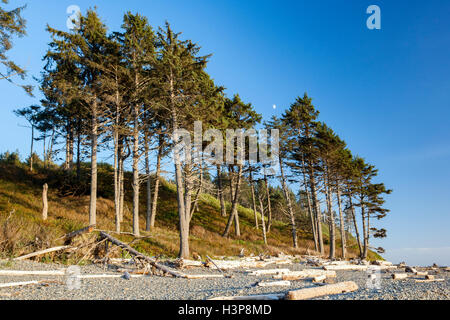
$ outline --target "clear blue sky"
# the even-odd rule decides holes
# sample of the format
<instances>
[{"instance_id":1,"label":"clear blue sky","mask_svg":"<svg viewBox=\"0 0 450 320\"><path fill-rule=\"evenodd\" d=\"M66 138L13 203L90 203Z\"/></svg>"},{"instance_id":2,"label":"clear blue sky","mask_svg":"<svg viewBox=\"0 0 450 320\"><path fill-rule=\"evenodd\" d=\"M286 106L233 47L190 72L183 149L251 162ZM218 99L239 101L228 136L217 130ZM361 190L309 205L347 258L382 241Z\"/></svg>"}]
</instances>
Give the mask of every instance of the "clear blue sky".
<instances>
[{"instance_id":1,"label":"clear blue sky","mask_svg":"<svg viewBox=\"0 0 450 320\"><path fill-rule=\"evenodd\" d=\"M372 243L387 248L386 257L395 261L404 260L413 264L429 264L434 262L450 265L450 171L448 165L450 158L450 2L446 0L436 1L348 1L239 1L235 0L209 1L139 0L123 1L110 0L96 1L73 0L19 1L11 0L11 5L28 3L24 16L28 21L28 37L14 41L16 45L10 56L29 71L30 76L39 76L42 65L41 59L50 40L44 29L47 23L56 28L66 29L66 8L74 3L84 10L95 5L107 25L115 31L119 28L123 13L128 10L146 15L153 26L162 25L167 19L176 31L182 31L184 36L200 44L204 53L213 53L208 70L217 83L225 86L230 94L239 93L244 100L252 102L256 109L267 119L274 114L281 114L298 95L308 92L321 114L321 119L331 126L348 144L354 153L364 157L379 168L381 181L394 190L387 203L392 212L382 221L388 232L388 239ZM2 80L0 84L1 99L0 118L0 152L18 149L23 156L29 151L29 130L17 126L25 123L13 116L12 109L36 103L38 99L28 98L21 90ZM367 30L366 25L366 8L374 3L381 8L382 30Z\"/></svg>"}]
</instances>

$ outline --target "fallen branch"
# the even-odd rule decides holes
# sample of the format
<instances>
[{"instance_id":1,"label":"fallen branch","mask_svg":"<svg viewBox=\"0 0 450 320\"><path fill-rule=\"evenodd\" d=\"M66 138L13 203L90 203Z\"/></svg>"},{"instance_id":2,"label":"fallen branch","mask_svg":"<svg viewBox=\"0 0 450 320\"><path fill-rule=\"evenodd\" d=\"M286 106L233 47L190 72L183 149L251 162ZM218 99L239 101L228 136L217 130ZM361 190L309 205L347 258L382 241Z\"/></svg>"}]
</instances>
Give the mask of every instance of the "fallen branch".
<instances>
[{"instance_id":1,"label":"fallen branch","mask_svg":"<svg viewBox=\"0 0 450 320\"><path fill-rule=\"evenodd\" d=\"M170 269L164 266L159 264L153 259L149 257L144 255L131 247L115 238L104 232L100 232L100 236L108 240L112 243L118 246L127 251L132 255L138 258L142 259L157 269L158 269L165 273L165 274L169 274L175 277L184 278L187 276L183 274Z\"/></svg>"},{"instance_id":2,"label":"fallen branch","mask_svg":"<svg viewBox=\"0 0 450 320\"><path fill-rule=\"evenodd\" d=\"M349 282L344 282L317 287L302 289L288 292L286 296L286 300L304 300L327 295L331 295L344 293L351 292L358 290L358 287L356 283L352 281L347 281Z\"/></svg>"},{"instance_id":3,"label":"fallen branch","mask_svg":"<svg viewBox=\"0 0 450 320\"><path fill-rule=\"evenodd\" d=\"M91 226L86 227L69 233L62 237L65 241L64 243L65 245L69 245L75 237L80 236L80 235L93 232L95 229L95 225L91 225Z\"/></svg>"},{"instance_id":4,"label":"fallen branch","mask_svg":"<svg viewBox=\"0 0 450 320\"><path fill-rule=\"evenodd\" d=\"M67 246L60 246L47 249L39 251L32 253L19 257L13 259L14 261L18 261L28 259L37 256L53 252L58 251L69 249L74 247L70 246L66 245Z\"/></svg>"}]
</instances>

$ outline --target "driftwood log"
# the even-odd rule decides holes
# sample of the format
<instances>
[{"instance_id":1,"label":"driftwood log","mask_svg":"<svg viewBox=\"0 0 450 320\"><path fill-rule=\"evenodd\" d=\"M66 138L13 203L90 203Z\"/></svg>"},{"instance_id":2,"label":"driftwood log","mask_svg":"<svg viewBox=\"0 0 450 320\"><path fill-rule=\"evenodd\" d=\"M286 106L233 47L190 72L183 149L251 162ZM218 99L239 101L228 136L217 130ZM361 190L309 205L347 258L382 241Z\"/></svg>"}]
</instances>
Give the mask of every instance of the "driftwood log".
<instances>
[{"instance_id":1,"label":"driftwood log","mask_svg":"<svg viewBox=\"0 0 450 320\"><path fill-rule=\"evenodd\" d=\"M261 300L281 300L285 298L285 294L268 294L264 295L260 295L240 296L218 297L209 299L207 300L234 300L238 301L245 300L252 301L252 300L256 301Z\"/></svg>"},{"instance_id":2,"label":"driftwood log","mask_svg":"<svg viewBox=\"0 0 450 320\"><path fill-rule=\"evenodd\" d=\"M53 252L69 249L74 248L70 246L58 246L60 247L56 247L43 250L32 253L22 256L12 259L15 261L18 261L28 259L37 256Z\"/></svg>"},{"instance_id":3,"label":"driftwood log","mask_svg":"<svg viewBox=\"0 0 450 320\"><path fill-rule=\"evenodd\" d=\"M291 272L289 269L266 269L264 270L258 270L248 271L248 275L258 276L262 275L266 275L283 274L287 274Z\"/></svg>"},{"instance_id":4,"label":"driftwood log","mask_svg":"<svg viewBox=\"0 0 450 320\"><path fill-rule=\"evenodd\" d=\"M60 269L62 270L58 270L38 271L28 271L8 270L0 270L0 276L27 276L31 275L40 276L64 276L66 273L65 269Z\"/></svg>"},{"instance_id":5,"label":"driftwood log","mask_svg":"<svg viewBox=\"0 0 450 320\"><path fill-rule=\"evenodd\" d=\"M48 190L48 185L46 182L43 186L42 202L43 202L42 218L43 220L47 220L48 214L48 202L47 198Z\"/></svg>"},{"instance_id":6,"label":"driftwood log","mask_svg":"<svg viewBox=\"0 0 450 320\"><path fill-rule=\"evenodd\" d=\"M444 279L426 279L422 280L415 280L416 283L422 283L437 282L442 282L446 280Z\"/></svg>"},{"instance_id":7,"label":"driftwood log","mask_svg":"<svg viewBox=\"0 0 450 320\"><path fill-rule=\"evenodd\" d=\"M392 275L392 279L397 280L401 280L406 279L408 278L408 274L406 273L395 273L393 274Z\"/></svg>"},{"instance_id":8,"label":"driftwood log","mask_svg":"<svg viewBox=\"0 0 450 320\"><path fill-rule=\"evenodd\" d=\"M257 284L257 286L261 287L265 287L282 286L289 286L291 285L290 281L262 281Z\"/></svg>"},{"instance_id":9,"label":"driftwood log","mask_svg":"<svg viewBox=\"0 0 450 320\"><path fill-rule=\"evenodd\" d=\"M170 269L158 263L153 259L149 257L144 255L126 244L104 232L100 232L100 237L106 239L112 243L127 251L132 255L143 260L151 265L157 269L162 271L163 273L171 275L175 277L182 278L186 278L186 275Z\"/></svg>"},{"instance_id":10,"label":"driftwood log","mask_svg":"<svg viewBox=\"0 0 450 320\"><path fill-rule=\"evenodd\" d=\"M289 281L290 280L299 280L307 278L312 278L325 275L327 279L328 278L332 278L336 277L336 273L335 271L331 271L316 269L306 269L302 271L292 271L288 273L274 276L275 279L280 279Z\"/></svg>"},{"instance_id":11,"label":"driftwood log","mask_svg":"<svg viewBox=\"0 0 450 320\"><path fill-rule=\"evenodd\" d=\"M69 245L75 237L80 236L80 235L93 232L95 229L95 225L92 225L87 227L68 233L63 238L65 242L64 244L67 245Z\"/></svg>"},{"instance_id":12,"label":"driftwood log","mask_svg":"<svg viewBox=\"0 0 450 320\"><path fill-rule=\"evenodd\" d=\"M6 283L1 283L0 286L0 288L7 288L23 286L39 284L41 282L39 281L26 281L22 282Z\"/></svg>"},{"instance_id":13,"label":"driftwood log","mask_svg":"<svg viewBox=\"0 0 450 320\"><path fill-rule=\"evenodd\" d=\"M351 270L366 271L368 268L368 266L364 265L352 265L348 264L346 265L327 265L322 268L325 270L331 270L335 271L342 270Z\"/></svg>"},{"instance_id":14,"label":"driftwood log","mask_svg":"<svg viewBox=\"0 0 450 320\"><path fill-rule=\"evenodd\" d=\"M340 294L344 293L351 292L358 290L358 285L352 281L344 282L334 284L326 285L318 287L307 288L288 292L286 296L286 300L304 300L322 296L329 295Z\"/></svg>"}]
</instances>

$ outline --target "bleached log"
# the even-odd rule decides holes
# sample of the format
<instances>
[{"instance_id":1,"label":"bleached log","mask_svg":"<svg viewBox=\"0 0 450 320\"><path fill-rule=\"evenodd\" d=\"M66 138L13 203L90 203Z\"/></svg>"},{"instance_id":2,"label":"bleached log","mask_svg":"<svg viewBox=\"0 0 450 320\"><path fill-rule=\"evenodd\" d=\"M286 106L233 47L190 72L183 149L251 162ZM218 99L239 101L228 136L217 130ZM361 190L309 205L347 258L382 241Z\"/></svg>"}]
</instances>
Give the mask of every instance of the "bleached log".
<instances>
[{"instance_id":1,"label":"bleached log","mask_svg":"<svg viewBox=\"0 0 450 320\"><path fill-rule=\"evenodd\" d=\"M111 278L122 278L123 276L124 275L106 274L89 274L85 275L78 275L77 278L82 279L92 279ZM135 274L130 274L129 276L132 278L138 278L145 277L145 275Z\"/></svg>"},{"instance_id":2,"label":"bleached log","mask_svg":"<svg viewBox=\"0 0 450 320\"><path fill-rule=\"evenodd\" d=\"M46 182L43 186L42 201L43 205L42 214L42 218L43 220L47 220L48 214L48 201L47 197L48 191L48 185Z\"/></svg>"},{"instance_id":3,"label":"bleached log","mask_svg":"<svg viewBox=\"0 0 450 320\"><path fill-rule=\"evenodd\" d=\"M397 280L401 280L406 279L408 278L408 274L404 273L395 273L393 274L392 275L392 279Z\"/></svg>"},{"instance_id":4,"label":"bleached log","mask_svg":"<svg viewBox=\"0 0 450 320\"><path fill-rule=\"evenodd\" d=\"M446 280L444 279L427 279L423 280L415 280L416 283L422 283L437 282L442 282Z\"/></svg>"},{"instance_id":5,"label":"bleached log","mask_svg":"<svg viewBox=\"0 0 450 320\"><path fill-rule=\"evenodd\" d=\"M202 267L206 264L205 263L201 261L189 260L185 259L181 259L177 261L176 262L177 267L181 268L192 267Z\"/></svg>"},{"instance_id":6,"label":"bleached log","mask_svg":"<svg viewBox=\"0 0 450 320\"><path fill-rule=\"evenodd\" d=\"M268 294L264 295L259 295L239 296L232 296L224 297L226 296L207 299L210 300L233 300L237 301L246 300L250 301L267 300L281 300L285 298L285 294Z\"/></svg>"},{"instance_id":7,"label":"bleached log","mask_svg":"<svg viewBox=\"0 0 450 320\"><path fill-rule=\"evenodd\" d=\"M9 270L0 270L0 276L63 276L67 273L65 273L65 269L61 269L61 270L38 271L29 271Z\"/></svg>"},{"instance_id":8,"label":"bleached log","mask_svg":"<svg viewBox=\"0 0 450 320\"><path fill-rule=\"evenodd\" d=\"M323 267L324 270L331 270L335 271L344 270L349 270L366 271L368 268L368 266L364 265L328 265Z\"/></svg>"},{"instance_id":9,"label":"bleached log","mask_svg":"<svg viewBox=\"0 0 450 320\"><path fill-rule=\"evenodd\" d=\"M314 277L312 282L314 283L318 283L322 282L327 279L327 276L325 275L320 275L322 276L318 276Z\"/></svg>"},{"instance_id":10,"label":"bleached log","mask_svg":"<svg viewBox=\"0 0 450 320\"><path fill-rule=\"evenodd\" d=\"M5 283L1 283L0 285L0 288L7 288L23 286L39 284L39 281L26 281L24 282Z\"/></svg>"},{"instance_id":11,"label":"bleached log","mask_svg":"<svg viewBox=\"0 0 450 320\"><path fill-rule=\"evenodd\" d=\"M227 269L248 268L262 268L274 263L275 262L257 261L244 261L224 260L214 260L214 264L210 261L206 262L206 267L212 268L217 266L217 268L222 269Z\"/></svg>"},{"instance_id":12,"label":"bleached log","mask_svg":"<svg viewBox=\"0 0 450 320\"><path fill-rule=\"evenodd\" d=\"M435 276L433 275L428 275L428 273L425 277L426 280L434 280L435 278Z\"/></svg>"},{"instance_id":13,"label":"bleached log","mask_svg":"<svg viewBox=\"0 0 450 320\"><path fill-rule=\"evenodd\" d=\"M309 299L317 297L329 295L340 294L344 293L351 292L358 290L358 285L352 281L347 281L349 282L344 282L316 287L302 289L288 292L286 296L286 300L302 300Z\"/></svg>"},{"instance_id":14,"label":"bleached log","mask_svg":"<svg viewBox=\"0 0 450 320\"><path fill-rule=\"evenodd\" d=\"M248 274L251 275L256 276L265 275L282 274L286 274L292 272L288 269L267 269L265 270L260 270L248 271Z\"/></svg>"},{"instance_id":15,"label":"bleached log","mask_svg":"<svg viewBox=\"0 0 450 320\"><path fill-rule=\"evenodd\" d=\"M414 274L417 276L427 276L428 274L428 272L427 271L423 271L423 272L418 271Z\"/></svg>"},{"instance_id":16,"label":"bleached log","mask_svg":"<svg viewBox=\"0 0 450 320\"><path fill-rule=\"evenodd\" d=\"M53 252L60 251L68 249L73 248L72 246L57 246L59 247L55 247L39 251L15 258L12 260L17 261L28 259L37 256Z\"/></svg>"},{"instance_id":17,"label":"bleached log","mask_svg":"<svg viewBox=\"0 0 450 320\"><path fill-rule=\"evenodd\" d=\"M325 275L328 278L332 278L336 277L336 273L335 271L331 271L316 269L306 269L302 271L292 271L286 274L278 275L274 276L275 279L290 280L299 280L307 278L313 278L319 276Z\"/></svg>"},{"instance_id":18,"label":"bleached log","mask_svg":"<svg viewBox=\"0 0 450 320\"><path fill-rule=\"evenodd\" d=\"M269 282L263 281L265 282L259 282L257 285L261 287L265 287L280 286L289 286L291 285L290 281L273 281Z\"/></svg>"},{"instance_id":19,"label":"bleached log","mask_svg":"<svg viewBox=\"0 0 450 320\"><path fill-rule=\"evenodd\" d=\"M327 262L322 262L322 264L327 266L330 265L350 265L352 264L348 261L325 261Z\"/></svg>"},{"instance_id":20,"label":"bleached log","mask_svg":"<svg viewBox=\"0 0 450 320\"><path fill-rule=\"evenodd\" d=\"M225 278L225 275L221 274L217 275L209 275L205 274L201 275L196 275L186 274L185 277L187 279L199 279L216 278Z\"/></svg>"}]
</instances>

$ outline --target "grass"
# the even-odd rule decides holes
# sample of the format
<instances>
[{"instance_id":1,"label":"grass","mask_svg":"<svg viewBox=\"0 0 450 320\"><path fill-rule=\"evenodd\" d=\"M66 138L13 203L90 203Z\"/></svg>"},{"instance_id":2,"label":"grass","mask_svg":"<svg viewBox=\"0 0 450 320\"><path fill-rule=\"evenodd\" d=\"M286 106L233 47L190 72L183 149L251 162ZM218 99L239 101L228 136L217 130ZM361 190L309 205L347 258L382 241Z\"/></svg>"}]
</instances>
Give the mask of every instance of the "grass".
<instances>
[{"instance_id":1,"label":"grass","mask_svg":"<svg viewBox=\"0 0 450 320\"><path fill-rule=\"evenodd\" d=\"M0 163L0 257L9 258L60 244L56 239L69 232L82 228L88 224L89 196L62 195L55 182L50 187L48 221L41 220L41 205L42 182L52 179L53 171L30 173L24 165ZM191 225L190 236L191 253L202 256L237 256L243 247L247 254L274 254L281 251L288 254L305 254L314 249L314 243L307 233L299 231L300 236L298 240L300 248L293 249L290 226L280 221L274 221L271 231L268 235L268 246L264 245L261 231L254 228L254 215L252 210L239 206L238 210L240 218L241 237L235 238L233 229L228 239L221 236L228 219L220 216L220 201L208 194L202 194L199 201L199 211L194 214ZM178 220L175 185L162 180L155 228L150 232L141 231L141 235L145 237L137 240L127 234L119 237L122 241L129 243L136 249L148 255L172 258L177 256L179 247ZM112 199L99 197L97 204L97 228L104 230L114 230L114 204ZM121 231L132 232L130 195L132 191L128 190L125 214ZM141 196L140 221L141 230L145 228L145 200ZM349 257L355 257L358 251L354 239L350 238ZM380 259L379 256L371 252L370 258ZM44 256L40 261L47 261L50 256ZM231 205L227 202L228 213ZM104 173L104 177L109 179L109 175ZM102 183L107 186L107 181Z\"/></svg>"}]
</instances>

